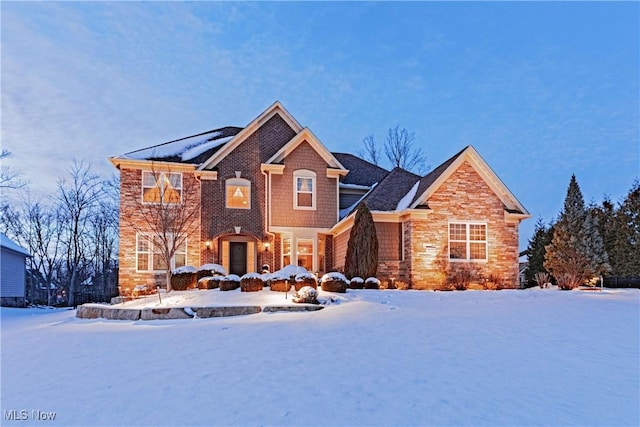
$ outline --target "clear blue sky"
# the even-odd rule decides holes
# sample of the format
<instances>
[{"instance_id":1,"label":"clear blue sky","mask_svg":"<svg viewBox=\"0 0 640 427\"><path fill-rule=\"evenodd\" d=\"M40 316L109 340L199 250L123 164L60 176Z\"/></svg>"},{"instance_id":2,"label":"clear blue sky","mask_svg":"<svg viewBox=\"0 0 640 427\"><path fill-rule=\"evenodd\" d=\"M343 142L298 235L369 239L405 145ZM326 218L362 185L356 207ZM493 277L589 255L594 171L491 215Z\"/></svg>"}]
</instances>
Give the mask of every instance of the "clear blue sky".
<instances>
[{"instance_id":1,"label":"clear blue sky","mask_svg":"<svg viewBox=\"0 0 640 427\"><path fill-rule=\"evenodd\" d=\"M432 168L467 145L473 145L534 217L521 225L521 247L525 247L537 217L550 222L560 211L571 174L575 173L587 202L610 195L615 202L624 196L640 173L639 46L640 2L587 2L455 2L245 3L213 2L125 3L17 3L1 2L2 146L15 154L8 164L23 171L35 196L49 193L75 158L87 160L105 177L114 172L107 157L227 125L244 126L277 99L305 126L309 127L330 150L356 153L369 133L381 142L387 129L397 124L414 132Z\"/></svg>"}]
</instances>

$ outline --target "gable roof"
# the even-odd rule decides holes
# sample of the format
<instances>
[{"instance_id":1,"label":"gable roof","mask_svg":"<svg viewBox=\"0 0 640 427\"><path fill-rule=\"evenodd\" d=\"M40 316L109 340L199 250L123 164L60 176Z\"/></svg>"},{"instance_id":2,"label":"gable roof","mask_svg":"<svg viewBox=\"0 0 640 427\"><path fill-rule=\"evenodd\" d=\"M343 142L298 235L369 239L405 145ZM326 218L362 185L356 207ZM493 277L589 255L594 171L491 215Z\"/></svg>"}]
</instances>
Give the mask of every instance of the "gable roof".
<instances>
[{"instance_id":1,"label":"gable roof","mask_svg":"<svg viewBox=\"0 0 640 427\"><path fill-rule=\"evenodd\" d=\"M304 129L297 121L284 107L278 100L262 113L252 121L232 138L228 143L215 152L205 161L199 166L198 170L208 169L212 168L258 129L261 125L265 123L277 114L291 127L296 134Z\"/></svg>"},{"instance_id":2,"label":"gable roof","mask_svg":"<svg viewBox=\"0 0 640 427\"><path fill-rule=\"evenodd\" d=\"M509 213L521 215L528 217L530 214L500 179L473 147L469 145L446 161L431 172L422 179L417 192L408 208L415 208L420 205L425 203L431 195L435 193L438 189L465 161L469 163L504 204L506 209Z\"/></svg>"},{"instance_id":3,"label":"gable roof","mask_svg":"<svg viewBox=\"0 0 640 427\"><path fill-rule=\"evenodd\" d=\"M352 154L344 153L335 153L334 151L333 156L350 172L342 179L341 184L354 185L359 185L367 187L370 187L384 179L389 173L387 170Z\"/></svg>"},{"instance_id":4,"label":"gable roof","mask_svg":"<svg viewBox=\"0 0 640 427\"><path fill-rule=\"evenodd\" d=\"M199 165L209 158L226 144L236 135L242 130L242 128L229 126L209 131L195 135L170 141L164 143L141 149L132 151L119 156L113 157L114 160L125 160L158 161Z\"/></svg>"},{"instance_id":5,"label":"gable roof","mask_svg":"<svg viewBox=\"0 0 640 427\"><path fill-rule=\"evenodd\" d=\"M18 254L27 257L33 256L26 250L10 239L4 234L0 232L0 246L1 248Z\"/></svg>"},{"instance_id":6,"label":"gable roof","mask_svg":"<svg viewBox=\"0 0 640 427\"><path fill-rule=\"evenodd\" d=\"M305 128L283 146L269 159L264 163L269 164L277 164L282 162L286 156L287 156L305 141L310 144L313 148L323 159L328 165L330 167L342 171L345 175L348 171L327 149L308 128Z\"/></svg>"},{"instance_id":7,"label":"gable roof","mask_svg":"<svg viewBox=\"0 0 640 427\"><path fill-rule=\"evenodd\" d=\"M402 199L412 188L420 180L420 176L401 168L396 167L381 180L363 200L371 211L394 211Z\"/></svg>"}]
</instances>

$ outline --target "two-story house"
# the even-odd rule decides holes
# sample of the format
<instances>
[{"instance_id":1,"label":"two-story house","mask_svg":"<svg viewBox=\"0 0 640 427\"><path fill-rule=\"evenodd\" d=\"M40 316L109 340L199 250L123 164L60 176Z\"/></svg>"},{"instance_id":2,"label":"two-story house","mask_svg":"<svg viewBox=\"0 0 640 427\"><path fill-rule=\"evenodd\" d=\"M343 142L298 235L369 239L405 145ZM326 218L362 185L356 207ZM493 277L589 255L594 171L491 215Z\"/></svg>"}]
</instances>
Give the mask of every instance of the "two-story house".
<instances>
[{"instance_id":1,"label":"two-story house","mask_svg":"<svg viewBox=\"0 0 640 427\"><path fill-rule=\"evenodd\" d=\"M141 284L163 284L163 269L153 237L134 224L144 224L144 205L158 202L159 193L165 202L178 204L198 211L193 231L171 259L172 267L218 263L235 275L259 270L265 263L274 271L290 264L300 265L312 272L322 273L342 269L357 203L365 202L374 216L379 243L379 278L405 281L415 288L430 288L444 270L471 262L481 271L502 276L509 285L516 286L518 273L518 224L530 215L472 147L467 147L423 177L398 168L390 172L350 154L330 152L308 128L304 128L278 101L243 128L226 127L117 156L109 159L121 172L120 287L124 291Z\"/></svg>"}]
</instances>

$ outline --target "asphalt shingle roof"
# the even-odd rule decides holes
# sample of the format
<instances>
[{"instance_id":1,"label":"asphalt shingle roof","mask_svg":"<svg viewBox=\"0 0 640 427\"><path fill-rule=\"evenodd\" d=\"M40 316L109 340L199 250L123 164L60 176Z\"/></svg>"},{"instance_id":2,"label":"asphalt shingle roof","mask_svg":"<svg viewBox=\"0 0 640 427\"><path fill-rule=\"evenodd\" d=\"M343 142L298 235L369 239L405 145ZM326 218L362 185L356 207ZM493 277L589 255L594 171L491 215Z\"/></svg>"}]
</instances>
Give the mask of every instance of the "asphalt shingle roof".
<instances>
[{"instance_id":1,"label":"asphalt shingle roof","mask_svg":"<svg viewBox=\"0 0 640 427\"><path fill-rule=\"evenodd\" d=\"M348 153L332 153L333 155L349 172L341 181L344 184L349 184L360 185L369 187L376 183L381 181L390 172L385 169L356 156Z\"/></svg>"},{"instance_id":2,"label":"asphalt shingle roof","mask_svg":"<svg viewBox=\"0 0 640 427\"><path fill-rule=\"evenodd\" d=\"M401 168L396 167L366 196L364 200L368 207L372 211L394 211L401 199L407 194L420 178L420 176Z\"/></svg>"}]
</instances>

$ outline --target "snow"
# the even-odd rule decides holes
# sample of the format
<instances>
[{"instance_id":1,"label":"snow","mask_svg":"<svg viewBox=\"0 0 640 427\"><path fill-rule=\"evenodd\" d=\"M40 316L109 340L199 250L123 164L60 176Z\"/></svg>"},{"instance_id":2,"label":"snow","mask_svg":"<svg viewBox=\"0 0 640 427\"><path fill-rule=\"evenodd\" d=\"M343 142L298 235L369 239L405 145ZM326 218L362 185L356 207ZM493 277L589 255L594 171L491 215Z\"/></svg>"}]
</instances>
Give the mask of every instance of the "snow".
<instances>
[{"instance_id":1,"label":"snow","mask_svg":"<svg viewBox=\"0 0 640 427\"><path fill-rule=\"evenodd\" d=\"M209 263L210 264L205 264L201 266L196 270L199 271L209 271L218 274L223 275L227 275L227 272L225 268L219 264Z\"/></svg>"},{"instance_id":2,"label":"snow","mask_svg":"<svg viewBox=\"0 0 640 427\"><path fill-rule=\"evenodd\" d=\"M418 180L411 189L398 203L396 210L403 210L407 209L410 205L412 200L414 199L418 189L420 182L420 180Z\"/></svg>"},{"instance_id":3,"label":"snow","mask_svg":"<svg viewBox=\"0 0 640 427\"><path fill-rule=\"evenodd\" d=\"M31 256L29 252L25 249L20 246L10 239L4 234L0 232L0 246L7 249L20 254L27 256Z\"/></svg>"},{"instance_id":4,"label":"snow","mask_svg":"<svg viewBox=\"0 0 640 427\"><path fill-rule=\"evenodd\" d=\"M535 288L527 290L441 292L382 290L351 290L339 296L318 291L320 297L334 301L318 312L268 313L223 318L144 321L78 320L73 310L1 308L2 379L0 404L3 411L28 410L29 421L15 425L81 426L344 425L458 426L463 425L522 426L542 425L635 426L640 425L640 333L640 303L638 290L558 291ZM163 302L182 297L195 307L206 298L228 303L235 299L239 306L256 302L286 301L282 292L193 291L165 293ZM55 412L55 419L43 423L32 419L33 411ZM304 375L300 375L300 363L305 365Z\"/></svg>"},{"instance_id":5,"label":"snow","mask_svg":"<svg viewBox=\"0 0 640 427\"><path fill-rule=\"evenodd\" d=\"M195 267L191 266L183 266L175 269L172 272L173 275L188 273L196 273L197 271L197 269Z\"/></svg>"},{"instance_id":6,"label":"snow","mask_svg":"<svg viewBox=\"0 0 640 427\"><path fill-rule=\"evenodd\" d=\"M185 162L195 158L201 154L208 150L225 144L233 138L232 136L221 138L217 138L221 135L221 131L215 131L193 136L143 149L137 150L123 155L122 158L137 160L146 160L150 158L161 158L179 156Z\"/></svg>"},{"instance_id":7,"label":"snow","mask_svg":"<svg viewBox=\"0 0 640 427\"><path fill-rule=\"evenodd\" d=\"M263 280L263 276L259 273L251 272L252 273L247 273L242 276L240 280L244 279L248 280L253 279L258 279Z\"/></svg>"},{"instance_id":8,"label":"snow","mask_svg":"<svg viewBox=\"0 0 640 427\"><path fill-rule=\"evenodd\" d=\"M327 273L322 276L321 281L322 283L333 280L340 280L346 282L344 283L349 283L349 282L343 274L338 272L329 272L331 273Z\"/></svg>"}]
</instances>

